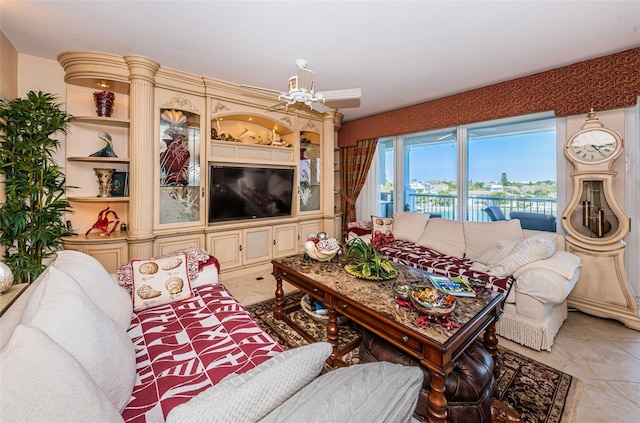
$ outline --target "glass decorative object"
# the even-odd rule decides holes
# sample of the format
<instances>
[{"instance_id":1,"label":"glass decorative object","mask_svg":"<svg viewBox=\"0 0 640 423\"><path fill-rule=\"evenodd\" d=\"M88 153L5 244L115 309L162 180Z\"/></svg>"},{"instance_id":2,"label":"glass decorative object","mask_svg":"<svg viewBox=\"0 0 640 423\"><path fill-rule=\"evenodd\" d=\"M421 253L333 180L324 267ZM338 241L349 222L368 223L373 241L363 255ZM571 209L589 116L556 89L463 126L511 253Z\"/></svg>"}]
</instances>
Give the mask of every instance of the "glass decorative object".
<instances>
[{"instance_id":1,"label":"glass decorative object","mask_svg":"<svg viewBox=\"0 0 640 423\"><path fill-rule=\"evenodd\" d=\"M14 280L12 271L4 262L0 262L0 294L1 294L8 290L12 285Z\"/></svg>"},{"instance_id":2,"label":"glass decorative object","mask_svg":"<svg viewBox=\"0 0 640 423\"><path fill-rule=\"evenodd\" d=\"M115 100L115 93L107 91L103 91L101 92L94 92L93 94L96 107L96 112L98 116L103 117L111 117L113 111L113 107Z\"/></svg>"}]
</instances>

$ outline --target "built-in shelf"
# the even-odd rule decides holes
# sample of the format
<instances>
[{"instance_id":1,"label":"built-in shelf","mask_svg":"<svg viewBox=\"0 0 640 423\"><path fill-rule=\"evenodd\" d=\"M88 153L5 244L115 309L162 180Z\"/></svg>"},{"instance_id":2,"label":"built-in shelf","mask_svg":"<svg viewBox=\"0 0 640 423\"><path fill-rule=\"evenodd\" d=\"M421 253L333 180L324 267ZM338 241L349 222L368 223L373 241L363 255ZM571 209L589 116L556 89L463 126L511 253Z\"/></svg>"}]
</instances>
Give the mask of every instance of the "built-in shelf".
<instances>
[{"instance_id":1,"label":"built-in shelf","mask_svg":"<svg viewBox=\"0 0 640 423\"><path fill-rule=\"evenodd\" d=\"M123 119L107 117L91 116L74 116L74 121L81 123L86 123L104 125L119 127L130 127L130 119Z\"/></svg>"},{"instance_id":2,"label":"built-in shelf","mask_svg":"<svg viewBox=\"0 0 640 423\"><path fill-rule=\"evenodd\" d=\"M94 228L88 235L82 234L75 234L72 236L64 237L62 238L63 242L71 242L75 243L90 242L94 242L98 240L106 242L117 242L121 241L126 240L127 236L127 231L123 231L117 230L108 235L101 231Z\"/></svg>"},{"instance_id":3,"label":"built-in shelf","mask_svg":"<svg viewBox=\"0 0 640 423\"><path fill-rule=\"evenodd\" d=\"M79 197L70 196L66 198L68 201L79 202L93 203L116 202L129 202L129 197L118 197L114 196L108 197L96 197L98 196L90 197L87 196Z\"/></svg>"},{"instance_id":4,"label":"built-in shelf","mask_svg":"<svg viewBox=\"0 0 640 423\"><path fill-rule=\"evenodd\" d=\"M130 163L130 158L112 157L68 157L67 160L69 161L86 162L113 163Z\"/></svg>"}]
</instances>

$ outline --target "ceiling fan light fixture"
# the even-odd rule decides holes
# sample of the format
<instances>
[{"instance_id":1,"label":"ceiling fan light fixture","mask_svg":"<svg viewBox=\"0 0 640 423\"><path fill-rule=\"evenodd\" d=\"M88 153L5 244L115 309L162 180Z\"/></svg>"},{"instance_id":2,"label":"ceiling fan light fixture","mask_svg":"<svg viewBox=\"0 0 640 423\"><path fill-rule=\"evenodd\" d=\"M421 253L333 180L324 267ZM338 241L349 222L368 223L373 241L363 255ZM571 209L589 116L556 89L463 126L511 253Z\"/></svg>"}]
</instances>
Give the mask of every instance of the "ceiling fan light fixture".
<instances>
[{"instance_id":1,"label":"ceiling fan light fixture","mask_svg":"<svg viewBox=\"0 0 640 423\"><path fill-rule=\"evenodd\" d=\"M315 93L315 83L313 77L314 73L311 69L306 69L307 61L302 59L296 60L297 74L288 79L288 92L279 92L278 103L267 108L267 110L274 110L283 106L287 108L296 104L296 103L303 104L311 109L320 113L324 113L332 107L358 107L360 103L361 90L357 88L341 90L326 91ZM277 92L276 90L267 90Z\"/></svg>"}]
</instances>

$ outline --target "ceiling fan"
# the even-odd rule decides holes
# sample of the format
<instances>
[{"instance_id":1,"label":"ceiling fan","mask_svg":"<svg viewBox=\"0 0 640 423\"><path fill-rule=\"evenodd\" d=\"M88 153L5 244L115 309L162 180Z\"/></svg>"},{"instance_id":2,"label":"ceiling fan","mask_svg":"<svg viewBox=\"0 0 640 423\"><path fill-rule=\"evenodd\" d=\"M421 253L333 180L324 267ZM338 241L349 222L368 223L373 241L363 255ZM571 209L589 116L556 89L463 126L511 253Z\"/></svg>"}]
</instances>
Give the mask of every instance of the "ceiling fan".
<instances>
[{"instance_id":1,"label":"ceiling fan","mask_svg":"<svg viewBox=\"0 0 640 423\"><path fill-rule=\"evenodd\" d=\"M330 106L338 108L356 107L360 106L361 89L357 88L316 92L313 78L314 72L306 67L308 62L302 58L295 61L297 68L297 74L289 78L288 85L288 92L283 92L271 89L259 88L265 90L279 93L278 98L279 102L267 108L267 110L274 110L283 107L288 108L289 106L306 105L311 109L320 113L326 112Z\"/></svg>"}]
</instances>

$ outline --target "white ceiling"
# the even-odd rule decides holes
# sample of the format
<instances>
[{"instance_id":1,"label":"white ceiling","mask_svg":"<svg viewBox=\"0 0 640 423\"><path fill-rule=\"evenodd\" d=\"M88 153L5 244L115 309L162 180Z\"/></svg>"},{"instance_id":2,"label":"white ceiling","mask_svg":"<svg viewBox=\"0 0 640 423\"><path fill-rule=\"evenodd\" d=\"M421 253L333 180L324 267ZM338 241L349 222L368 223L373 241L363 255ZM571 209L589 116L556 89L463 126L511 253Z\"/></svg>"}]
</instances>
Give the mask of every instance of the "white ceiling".
<instances>
[{"instance_id":1,"label":"white ceiling","mask_svg":"<svg viewBox=\"0 0 640 423\"><path fill-rule=\"evenodd\" d=\"M0 0L0 28L20 53L53 59L64 50L92 50L122 55L135 54L146 56L167 67L232 82L286 91L288 78L295 73L295 59L304 58L315 73L316 90L320 91L359 87L362 91L361 107L341 110L347 121L402 107L640 46L640 1L288 1L60 1Z\"/></svg>"}]
</instances>

